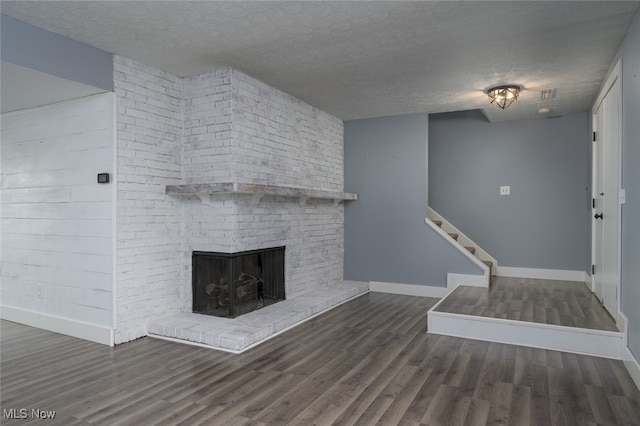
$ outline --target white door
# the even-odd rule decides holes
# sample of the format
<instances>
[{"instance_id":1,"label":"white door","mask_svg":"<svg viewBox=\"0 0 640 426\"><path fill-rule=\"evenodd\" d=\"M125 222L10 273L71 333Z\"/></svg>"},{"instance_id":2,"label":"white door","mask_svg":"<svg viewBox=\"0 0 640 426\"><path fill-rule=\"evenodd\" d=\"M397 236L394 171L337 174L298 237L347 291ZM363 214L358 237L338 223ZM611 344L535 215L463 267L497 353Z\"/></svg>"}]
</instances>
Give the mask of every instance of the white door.
<instances>
[{"instance_id":1,"label":"white door","mask_svg":"<svg viewBox=\"0 0 640 426\"><path fill-rule=\"evenodd\" d=\"M595 138L593 154L594 158L593 207L593 238L595 274L593 276L593 285L594 291L613 318L617 319L618 311L618 300L620 276L619 267L619 220L620 208L618 199L620 184L619 178L620 172L620 86L619 79L615 79L602 100L596 107L596 112L594 118Z\"/></svg>"}]
</instances>

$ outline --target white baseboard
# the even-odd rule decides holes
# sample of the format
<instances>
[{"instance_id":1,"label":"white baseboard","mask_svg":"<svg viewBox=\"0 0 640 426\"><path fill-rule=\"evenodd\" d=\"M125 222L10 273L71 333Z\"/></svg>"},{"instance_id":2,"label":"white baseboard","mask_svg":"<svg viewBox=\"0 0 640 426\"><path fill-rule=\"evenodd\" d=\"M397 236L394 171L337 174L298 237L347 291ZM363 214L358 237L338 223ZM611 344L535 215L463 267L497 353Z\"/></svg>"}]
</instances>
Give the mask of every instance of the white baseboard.
<instances>
[{"instance_id":1,"label":"white baseboard","mask_svg":"<svg viewBox=\"0 0 640 426\"><path fill-rule=\"evenodd\" d=\"M576 328L510 320L433 311L435 306L428 313L428 332L438 334L493 342L569 352L616 359L622 359L622 333L605 331L581 329Z\"/></svg>"},{"instance_id":2,"label":"white baseboard","mask_svg":"<svg viewBox=\"0 0 640 426\"><path fill-rule=\"evenodd\" d=\"M618 312L618 316L617 319L616 324L618 328L623 335L623 347L627 347L628 345L628 330L627 328L628 324L628 320L626 316L621 312Z\"/></svg>"},{"instance_id":3,"label":"white baseboard","mask_svg":"<svg viewBox=\"0 0 640 426\"><path fill-rule=\"evenodd\" d=\"M55 316L3 305L0 308L0 318L10 321L78 338L110 346L114 346L114 330L110 328Z\"/></svg>"},{"instance_id":4,"label":"white baseboard","mask_svg":"<svg viewBox=\"0 0 640 426\"><path fill-rule=\"evenodd\" d=\"M487 270L483 275L473 275L465 274L447 273L447 288L451 289L456 287L460 285L466 286L481 287L489 287L489 274Z\"/></svg>"},{"instance_id":5,"label":"white baseboard","mask_svg":"<svg viewBox=\"0 0 640 426\"><path fill-rule=\"evenodd\" d=\"M622 360L630 375L633 380L638 388L640 389L640 364L628 347L623 348L623 356Z\"/></svg>"},{"instance_id":6,"label":"white baseboard","mask_svg":"<svg viewBox=\"0 0 640 426\"><path fill-rule=\"evenodd\" d=\"M630 375L638 388L640 389L640 364L628 347L628 318L621 312L619 312L617 325L623 335L623 351L622 360Z\"/></svg>"},{"instance_id":7,"label":"white baseboard","mask_svg":"<svg viewBox=\"0 0 640 426\"><path fill-rule=\"evenodd\" d=\"M377 292L394 294L415 296L426 297L441 298L445 296L449 293L450 289L445 287L427 286L408 284L369 281L369 288L371 292Z\"/></svg>"},{"instance_id":8,"label":"white baseboard","mask_svg":"<svg viewBox=\"0 0 640 426\"><path fill-rule=\"evenodd\" d=\"M588 278L588 274L584 271L562 270L528 268L511 267L499 266L497 272L498 276L509 277L540 279L555 280L570 281L587 282Z\"/></svg>"}]
</instances>

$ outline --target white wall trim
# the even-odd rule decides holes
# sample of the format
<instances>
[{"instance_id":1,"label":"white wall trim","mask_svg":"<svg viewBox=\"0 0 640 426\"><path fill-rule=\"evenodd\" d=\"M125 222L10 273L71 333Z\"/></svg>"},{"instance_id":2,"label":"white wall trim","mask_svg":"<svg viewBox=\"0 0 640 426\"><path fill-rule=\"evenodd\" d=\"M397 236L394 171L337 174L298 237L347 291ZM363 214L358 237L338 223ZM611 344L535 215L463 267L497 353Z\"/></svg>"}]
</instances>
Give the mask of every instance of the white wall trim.
<instances>
[{"instance_id":1,"label":"white wall trim","mask_svg":"<svg viewBox=\"0 0 640 426\"><path fill-rule=\"evenodd\" d=\"M624 347L623 350L623 356L622 360L636 386L640 389L640 364L628 347Z\"/></svg>"},{"instance_id":2,"label":"white wall trim","mask_svg":"<svg viewBox=\"0 0 640 426\"><path fill-rule=\"evenodd\" d=\"M618 157L617 160L617 189L618 193L622 189L623 179L622 167L623 161L623 100L622 85L621 81L622 77L622 57L616 63L611 71L608 75L605 84L601 86L596 98L591 108L592 118L592 130L600 132L602 129L596 129L597 119L597 112L605 98L617 82L619 94L618 99L618 115L617 119L618 137L616 141ZM621 289L622 285L621 279L622 269L622 206L618 200L616 208L617 222L617 270L614 277L617 285L617 295L616 312L613 316L619 322L622 303ZM596 221L592 217L591 222L591 263L597 266L597 248L594 243L596 231ZM592 144L592 191L597 185L597 177L595 172L598 168L598 160L595 149ZM601 302L604 298L603 294L596 294L593 287L595 281L592 285L592 293L593 291Z\"/></svg>"},{"instance_id":3,"label":"white wall trim","mask_svg":"<svg viewBox=\"0 0 640 426\"><path fill-rule=\"evenodd\" d=\"M111 94L112 101L113 127L113 166L111 172L112 198L112 233L111 237L112 241L112 246L111 250L112 258L112 328L117 330L118 316L118 308L117 304L118 298L117 249L117 226L118 204L118 133L117 110L117 97L114 91ZM116 343L112 340L109 346L112 346ZM115 338L114 333L111 334Z\"/></svg>"},{"instance_id":4,"label":"white wall trim","mask_svg":"<svg viewBox=\"0 0 640 426\"><path fill-rule=\"evenodd\" d=\"M536 279L559 280L567 281L590 282L587 272L583 271L546 269L528 268L512 267L498 266L498 276L507 277L529 278Z\"/></svg>"},{"instance_id":5,"label":"white wall trim","mask_svg":"<svg viewBox=\"0 0 640 426\"><path fill-rule=\"evenodd\" d=\"M585 274L585 283L592 292L593 292L593 282L592 277L587 271Z\"/></svg>"},{"instance_id":6,"label":"white wall trim","mask_svg":"<svg viewBox=\"0 0 640 426\"><path fill-rule=\"evenodd\" d=\"M618 316L616 320L616 324L618 328L623 335L623 347L628 347L628 320L627 318L623 313L619 311Z\"/></svg>"},{"instance_id":7,"label":"white wall trim","mask_svg":"<svg viewBox=\"0 0 640 426\"><path fill-rule=\"evenodd\" d=\"M629 336L628 331L628 319L620 310L618 313L617 324L618 328L622 333L622 343L623 347L622 360L631 377L640 390L640 364L638 360L630 350L628 346L628 340Z\"/></svg>"},{"instance_id":8,"label":"white wall trim","mask_svg":"<svg viewBox=\"0 0 640 426\"><path fill-rule=\"evenodd\" d=\"M475 275L465 274L447 273L447 288L452 289L460 285L467 286L488 288L489 284L487 273L483 275Z\"/></svg>"},{"instance_id":9,"label":"white wall trim","mask_svg":"<svg viewBox=\"0 0 640 426\"><path fill-rule=\"evenodd\" d=\"M466 252L470 254L466 248L468 246L474 247L477 250L471 256L478 259L481 261L488 261L492 262L492 266L490 269L490 275L497 275L496 269L498 265L498 261L485 250L481 246L471 239L459 229L432 208L428 206L427 211L427 218L436 226L432 221L437 220L442 221L442 225L438 227L448 235L451 232L456 233L459 235L457 240L451 239L457 245L462 246Z\"/></svg>"},{"instance_id":10,"label":"white wall trim","mask_svg":"<svg viewBox=\"0 0 640 426\"><path fill-rule=\"evenodd\" d=\"M483 273L486 281L485 287L489 287L490 273L490 268L485 264L478 258L472 254L459 243L453 239L450 235L438 226L429 218L425 218L425 223L431 228L439 235L448 242L468 259L474 263Z\"/></svg>"},{"instance_id":11,"label":"white wall trim","mask_svg":"<svg viewBox=\"0 0 640 426\"><path fill-rule=\"evenodd\" d=\"M472 254L435 223L427 217L423 221L439 235L478 267L482 271L482 275L461 274L451 273L447 273L447 288L454 288L460 285L467 285L477 287L489 287L489 283L491 279L491 270L482 261Z\"/></svg>"},{"instance_id":12,"label":"white wall trim","mask_svg":"<svg viewBox=\"0 0 640 426\"><path fill-rule=\"evenodd\" d=\"M427 286L411 284L393 283L385 282L369 281L369 287L370 291L375 292L404 295L439 298L443 298L460 285L478 287L488 287L487 274L483 275L476 275L447 273L447 287L433 286Z\"/></svg>"},{"instance_id":13,"label":"white wall trim","mask_svg":"<svg viewBox=\"0 0 640 426\"><path fill-rule=\"evenodd\" d=\"M369 288L371 292L376 292L394 294L416 296L424 297L443 298L450 292L450 289L445 287L430 286L426 286L410 284L393 283L370 281L369 284Z\"/></svg>"},{"instance_id":14,"label":"white wall trim","mask_svg":"<svg viewBox=\"0 0 640 426\"><path fill-rule=\"evenodd\" d=\"M2 305L0 308L0 318L6 320L62 334L110 346L113 346L114 338L114 330L110 328L55 316Z\"/></svg>"},{"instance_id":15,"label":"white wall trim","mask_svg":"<svg viewBox=\"0 0 640 426\"><path fill-rule=\"evenodd\" d=\"M536 323L441 312L434 311L435 306L428 313L428 332L438 334L501 343L569 352L616 359L622 359L622 333L597 330L592 330Z\"/></svg>"},{"instance_id":16,"label":"white wall trim","mask_svg":"<svg viewBox=\"0 0 640 426\"><path fill-rule=\"evenodd\" d=\"M613 85L621 76L622 64L622 59L619 59L609 75L606 82L602 87L598 94L596 99L592 106L592 114L596 115L595 114L599 106L602 102L605 96L606 96Z\"/></svg>"}]
</instances>

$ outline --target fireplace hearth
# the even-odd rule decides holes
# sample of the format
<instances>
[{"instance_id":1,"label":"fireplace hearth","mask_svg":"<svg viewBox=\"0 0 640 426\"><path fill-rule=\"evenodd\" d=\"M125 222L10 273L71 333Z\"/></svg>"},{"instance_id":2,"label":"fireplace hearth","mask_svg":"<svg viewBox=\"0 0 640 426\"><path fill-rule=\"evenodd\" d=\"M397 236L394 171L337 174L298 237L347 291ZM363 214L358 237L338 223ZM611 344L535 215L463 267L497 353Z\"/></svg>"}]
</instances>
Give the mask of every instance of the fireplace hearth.
<instances>
[{"instance_id":1,"label":"fireplace hearth","mask_svg":"<svg viewBox=\"0 0 640 426\"><path fill-rule=\"evenodd\" d=\"M193 312L202 314L232 318L264 307L285 299L285 284L284 263L285 247L272 248L233 253L223 253L194 251L192 258L193 272L192 276L193 298Z\"/></svg>"}]
</instances>

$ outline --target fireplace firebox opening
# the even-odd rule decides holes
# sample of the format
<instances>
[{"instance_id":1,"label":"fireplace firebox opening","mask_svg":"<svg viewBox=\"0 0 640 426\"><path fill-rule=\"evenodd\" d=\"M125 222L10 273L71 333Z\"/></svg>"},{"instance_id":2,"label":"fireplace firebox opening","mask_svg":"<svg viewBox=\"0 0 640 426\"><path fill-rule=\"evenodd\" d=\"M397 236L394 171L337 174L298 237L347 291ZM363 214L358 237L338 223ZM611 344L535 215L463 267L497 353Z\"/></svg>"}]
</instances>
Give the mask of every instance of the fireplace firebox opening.
<instances>
[{"instance_id":1,"label":"fireplace firebox opening","mask_svg":"<svg viewBox=\"0 0 640 426\"><path fill-rule=\"evenodd\" d=\"M285 276L284 269L285 247L272 248L232 253L223 253L194 251L192 257L193 312L210 315L233 318L285 299Z\"/></svg>"}]
</instances>

